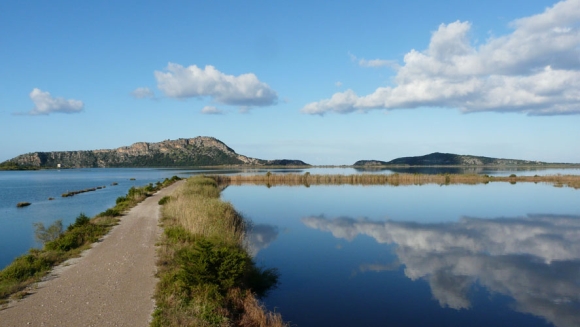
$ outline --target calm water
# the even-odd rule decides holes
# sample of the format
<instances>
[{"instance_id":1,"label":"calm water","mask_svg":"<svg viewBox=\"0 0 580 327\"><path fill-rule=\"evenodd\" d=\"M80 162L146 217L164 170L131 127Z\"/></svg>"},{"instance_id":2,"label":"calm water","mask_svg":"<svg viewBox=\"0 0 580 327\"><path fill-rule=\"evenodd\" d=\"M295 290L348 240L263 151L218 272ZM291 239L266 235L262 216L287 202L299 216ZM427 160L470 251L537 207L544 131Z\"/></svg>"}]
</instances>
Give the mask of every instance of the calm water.
<instances>
[{"instance_id":1,"label":"calm water","mask_svg":"<svg viewBox=\"0 0 580 327\"><path fill-rule=\"evenodd\" d=\"M230 186L222 195L256 224L250 241L257 261L280 270L282 285L266 299L268 306L282 312L285 318L301 326L580 326L580 200L580 191L537 184L492 184L475 186L410 186L406 187L374 186L370 187L344 186L282 187ZM41 222L47 225L60 218L68 226L81 212L92 216L114 205L116 198L125 194L131 186L142 186L175 175L183 177L201 173L240 174L266 173L268 169L220 170L124 169L78 169L16 172L0 171L0 269L37 244L34 239L32 223ZM436 173L457 171L370 170L362 171L351 168L311 168L286 170L272 169L274 173L338 174L411 172ZM550 170L536 171L461 171L468 173L503 175L514 173L519 175L580 174L580 170ZM62 193L99 186L107 188L67 198L60 197ZM31 206L23 208L14 207L20 201L32 202Z\"/></svg>"},{"instance_id":2,"label":"calm water","mask_svg":"<svg viewBox=\"0 0 580 327\"><path fill-rule=\"evenodd\" d=\"M16 257L27 252L31 247L40 247L34 238L33 222L41 222L48 225L61 218L65 226L73 222L81 212L89 216L93 216L113 206L117 197L125 195L130 187L147 185L175 175L186 177L188 172L180 170L144 169L74 169L69 170L13 171L0 171L0 268L4 267ZM102 189L65 198L61 197L62 193L96 187L107 186ZM16 208L16 203L24 201L32 203L29 207ZM115 186L111 186L113 182L119 183ZM55 200L49 201L50 196Z\"/></svg>"},{"instance_id":3,"label":"calm water","mask_svg":"<svg viewBox=\"0 0 580 327\"><path fill-rule=\"evenodd\" d=\"M328 186L294 187L230 186L221 195L254 222L255 228L249 240L257 261L268 267L277 267L281 274L281 285L264 300L268 307L282 313L284 318L301 327L312 326L541 326L580 327L580 190L537 184L490 183L486 185L467 186Z\"/></svg>"}]
</instances>

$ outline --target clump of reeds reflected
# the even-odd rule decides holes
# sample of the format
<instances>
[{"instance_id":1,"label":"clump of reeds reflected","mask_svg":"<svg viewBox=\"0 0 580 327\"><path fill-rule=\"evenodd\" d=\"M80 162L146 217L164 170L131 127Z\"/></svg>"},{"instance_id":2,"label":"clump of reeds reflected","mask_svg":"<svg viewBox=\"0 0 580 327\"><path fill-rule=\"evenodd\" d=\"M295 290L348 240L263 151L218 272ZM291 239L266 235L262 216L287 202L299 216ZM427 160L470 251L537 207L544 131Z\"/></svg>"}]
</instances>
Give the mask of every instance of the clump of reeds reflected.
<instances>
[{"instance_id":1,"label":"clump of reeds reflected","mask_svg":"<svg viewBox=\"0 0 580 327\"><path fill-rule=\"evenodd\" d=\"M580 175L573 175L517 176L513 174L509 176L495 176L471 174L364 174L342 175L338 174L316 175L307 173L303 174L275 174L253 175L218 175L214 176L217 182L221 184L237 185L248 184L271 186L282 185L292 186L329 185L390 185L394 186L405 185L418 185L435 184L442 185L465 184L471 185L480 184L485 184L495 182L508 182L512 184L519 183L544 183L551 184L557 187L568 186L566 187L580 188Z\"/></svg>"}]
</instances>

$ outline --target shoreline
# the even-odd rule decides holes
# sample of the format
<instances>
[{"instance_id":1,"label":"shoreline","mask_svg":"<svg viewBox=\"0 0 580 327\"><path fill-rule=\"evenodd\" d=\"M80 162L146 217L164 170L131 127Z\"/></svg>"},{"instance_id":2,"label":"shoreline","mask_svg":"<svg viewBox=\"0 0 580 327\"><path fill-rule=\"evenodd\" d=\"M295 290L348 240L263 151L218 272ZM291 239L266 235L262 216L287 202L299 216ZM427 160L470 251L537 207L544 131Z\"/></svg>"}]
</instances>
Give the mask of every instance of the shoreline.
<instances>
[{"instance_id":1,"label":"shoreline","mask_svg":"<svg viewBox=\"0 0 580 327\"><path fill-rule=\"evenodd\" d=\"M0 311L0 319L4 326L19 326L25 324L40 326L44 324L65 326L82 325L107 325L111 324L130 325L149 325L155 302L151 298L157 281L155 277L156 242L161 232L158 222L160 215L160 206L157 202L162 197L172 192L178 186L174 183L149 196L128 211L116 226L85 250L80 257L72 258L55 267L39 282L29 285L32 291L20 300L12 302L8 307Z\"/></svg>"}]
</instances>

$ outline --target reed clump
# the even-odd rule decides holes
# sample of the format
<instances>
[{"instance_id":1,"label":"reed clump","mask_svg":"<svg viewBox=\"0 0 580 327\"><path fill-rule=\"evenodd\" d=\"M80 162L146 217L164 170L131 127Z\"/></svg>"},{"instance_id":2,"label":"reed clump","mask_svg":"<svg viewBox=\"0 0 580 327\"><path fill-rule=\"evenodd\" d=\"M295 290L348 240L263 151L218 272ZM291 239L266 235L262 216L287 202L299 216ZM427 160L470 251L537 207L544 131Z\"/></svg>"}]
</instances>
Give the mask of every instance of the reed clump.
<instances>
[{"instance_id":1,"label":"reed clump","mask_svg":"<svg viewBox=\"0 0 580 327\"><path fill-rule=\"evenodd\" d=\"M572 187L576 189L580 188L580 175L574 175L518 176L512 174L511 176L501 176L497 177L493 176L472 174L427 174L364 174L342 175L338 174L330 175L314 175L308 173L304 174L276 174L254 175L219 175L213 176L219 184L235 185L250 184L271 186L284 185L290 186L331 185L389 185L393 186L406 185L415 185L436 184L441 185L464 184L472 185L479 184L486 184L492 182L507 182L512 183L523 182L544 183L551 184L555 186L563 186Z\"/></svg>"},{"instance_id":2,"label":"reed clump","mask_svg":"<svg viewBox=\"0 0 580 327\"><path fill-rule=\"evenodd\" d=\"M63 230L62 221L58 220L46 228L42 223L35 223L36 238L43 243L43 249L31 249L28 253L17 258L9 265L0 271L0 304L8 302L8 298L18 299L27 293L23 290L30 285L41 280L52 268L70 258L79 256L81 252L89 247L108 232L119 221L119 217L125 211L134 206L160 188L168 186L180 179L175 176L170 179L166 179L156 187L150 185L140 188L131 188L125 197L119 197L115 206L99 214L91 219L82 213L76 218L75 222Z\"/></svg>"},{"instance_id":3,"label":"reed clump","mask_svg":"<svg viewBox=\"0 0 580 327\"><path fill-rule=\"evenodd\" d=\"M276 270L257 267L244 246L244 238L247 227L247 223L231 204L221 200L218 185L215 179L202 176L197 176L189 179L164 202L163 213L164 233L159 250L158 271L159 280L155 297L157 306L151 326L286 326L279 314L267 312L257 299L265 294L277 284L278 276Z\"/></svg>"}]
</instances>

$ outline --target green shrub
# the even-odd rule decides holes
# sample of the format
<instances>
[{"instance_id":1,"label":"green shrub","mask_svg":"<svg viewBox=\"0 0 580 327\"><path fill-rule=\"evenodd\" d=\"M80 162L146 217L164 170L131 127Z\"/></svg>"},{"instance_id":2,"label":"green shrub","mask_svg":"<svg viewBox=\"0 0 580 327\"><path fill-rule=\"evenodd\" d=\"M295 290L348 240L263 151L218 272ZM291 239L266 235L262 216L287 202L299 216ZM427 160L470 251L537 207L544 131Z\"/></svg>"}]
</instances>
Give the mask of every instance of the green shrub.
<instances>
[{"instance_id":1,"label":"green shrub","mask_svg":"<svg viewBox=\"0 0 580 327\"><path fill-rule=\"evenodd\" d=\"M69 231L77 227L79 227L90 223L90 218L83 213L80 213L73 224L69 225L70 226L66 229Z\"/></svg>"},{"instance_id":2,"label":"green shrub","mask_svg":"<svg viewBox=\"0 0 580 327\"><path fill-rule=\"evenodd\" d=\"M121 216L123 214L116 208L110 208L102 212L97 215L98 217L102 217L106 216L113 217Z\"/></svg>"},{"instance_id":3,"label":"green shrub","mask_svg":"<svg viewBox=\"0 0 580 327\"><path fill-rule=\"evenodd\" d=\"M30 253L19 257L13 261L10 265L0 272L0 281L9 280L15 280L20 281L39 276L41 274L49 270L59 258L52 255L45 255L37 250L31 250Z\"/></svg>"},{"instance_id":4,"label":"green shrub","mask_svg":"<svg viewBox=\"0 0 580 327\"><path fill-rule=\"evenodd\" d=\"M171 243L176 243L193 242L194 238L195 237L184 228L180 226L170 226L165 228L164 232L166 236L168 241Z\"/></svg>"},{"instance_id":5,"label":"green shrub","mask_svg":"<svg viewBox=\"0 0 580 327\"><path fill-rule=\"evenodd\" d=\"M57 239L51 242L45 244L45 249L50 250L62 251L64 252L76 249L82 247L83 245L90 244L98 240L101 235L105 233L105 227L92 224L89 223L72 229L67 232Z\"/></svg>"},{"instance_id":6,"label":"green shrub","mask_svg":"<svg viewBox=\"0 0 580 327\"><path fill-rule=\"evenodd\" d=\"M161 198L158 202L159 205L164 205L170 201L171 199L171 197L169 196L165 196Z\"/></svg>"},{"instance_id":7,"label":"green shrub","mask_svg":"<svg viewBox=\"0 0 580 327\"><path fill-rule=\"evenodd\" d=\"M192 246L181 249L176 254L176 262L182 267L177 277L188 285L202 285L207 284L216 285L223 295L230 288L241 283L243 277L251 260L247 253L235 246L221 245L217 245L204 239L198 239Z\"/></svg>"}]
</instances>

